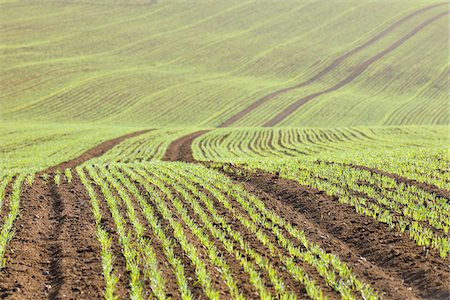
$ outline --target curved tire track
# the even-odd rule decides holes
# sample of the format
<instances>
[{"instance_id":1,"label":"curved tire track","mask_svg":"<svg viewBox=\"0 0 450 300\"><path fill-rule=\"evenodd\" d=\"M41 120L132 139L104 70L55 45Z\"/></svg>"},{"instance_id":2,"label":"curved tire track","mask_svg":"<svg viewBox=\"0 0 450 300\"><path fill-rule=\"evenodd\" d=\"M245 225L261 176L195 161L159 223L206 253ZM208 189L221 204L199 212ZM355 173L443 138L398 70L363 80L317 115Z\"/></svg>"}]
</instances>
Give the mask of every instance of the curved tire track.
<instances>
[{"instance_id":1,"label":"curved tire track","mask_svg":"<svg viewBox=\"0 0 450 300\"><path fill-rule=\"evenodd\" d=\"M309 79L296 85L277 90L261 98L251 104L246 108L225 121L217 127L221 128L227 127L239 120L260 106L274 98L289 91L301 88L311 84L317 81L334 69L347 58L368 47L388 34L398 28L401 24L418 15L429 10L439 6L447 5L447 3L439 3L434 5L428 6L413 12L390 25L390 26L367 41L358 47L354 48L333 60L331 63L318 73Z\"/></svg>"},{"instance_id":2,"label":"curved tire track","mask_svg":"<svg viewBox=\"0 0 450 300\"><path fill-rule=\"evenodd\" d=\"M409 186L415 186L427 192L434 194L439 197L444 198L450 201L450 191L438 187L432 184L428 183L422 182L412 179L393 173L387 172L383 170L378 169L360 165L356 165L346 164L348 166L355 169L368 171L374 174L382 175L393 179L399 183L403 183Z\"/></svg>"},{"instance_id":3,"label":"curved tire track","mask_svg":"<svg viewBox=\"0 0 450 300\"><path fill-rule=\"evenodd\" d=\"M193 156L192 149L192 143L194 139L210 131L211 130L201 130L181 137L177 139L170 143L166 151L162 160L165 161L173 161L192 162L196 162Z\"/></svg>"},{"instance_id":4,"label":"curved tire track","mask_svg":"<svg viewBox=\"0 0 450 300\"><path fill-rule=\"evenodd\" d=\"M264 124L264 127L271 127L278 124L297 110L301 106L315 98L320 96L337 90L350 83L366 70L371 65L402 45L404 43L426 27L426 26L450 13L450 11L446 11L435 16L422 23L400 39L369 59L359 64L350 75L330 88L316 93L311 94L300 99L290 105Z\"/></svg>"}]
</instances>

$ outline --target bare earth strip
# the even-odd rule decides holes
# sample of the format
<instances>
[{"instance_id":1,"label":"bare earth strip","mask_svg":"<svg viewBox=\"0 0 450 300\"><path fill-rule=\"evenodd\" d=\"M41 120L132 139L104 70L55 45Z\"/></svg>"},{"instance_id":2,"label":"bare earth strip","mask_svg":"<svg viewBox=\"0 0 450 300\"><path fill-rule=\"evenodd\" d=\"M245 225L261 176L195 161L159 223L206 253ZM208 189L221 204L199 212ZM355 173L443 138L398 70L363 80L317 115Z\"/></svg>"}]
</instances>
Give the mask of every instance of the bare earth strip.
<instances>
[{"instance_id":1,"label":"bare earth strip","mask_svg":"<svg viewBox=\"0 0 450 300\"><path fill-rule=\"evenodd\" d=\"M221 128L227 127L239 120L260 106L274 98L287 92L307 86L319 80L342 63L346 59L368 47L394 30L401 25L401 24L414 17L433 8L440 6L447 5L447 3L440 3L434 5L428 6L418 10L406 16L392 24L387 28L374 36L363 44L349 51L338 57L322 70L311 78L294 86L283 88L275 91L261 98L254 102L246 108L225 121L217 127Z\"/></svg>"},{"instance_id":2,"label":"bare earth strip","mask_svg":"<svg viewBox=\"0 0 450 300\"><path fill-rule=\"evenodd\" d=\"M167 149L165 154L163 158L164 161L174 161L193 162L195 161L192 152L191 146L194 139L208 132L210 130L201 130L203 131L198 131L184 136L177 139L171 143Z\"/></svg>"},{"instance_id":3,"label":"bare earth strip","mask_svg":"<svg viewBox=\"0 0 450 300\"><path fill-rule=\"evenodd\" d=\"M127 139L141 135L148 132L153 129L149 129L147 130L143 130L124 135L110 140L105 141L102 143L86 151L77 157L71 160L67 161L55 166L51 167L46 170L41 172L41 174L54 172L57 170L61 170L67 168L73 168L91 159L102 155L123 141Z\"/></svg>"},{"instance_id":4,"label":"bare earth strip","mask_svg":"<svg viewBox=\"0 0 450 300\"><path fill-rule=\"evenodd\" d=\"M429 299L447 299L450 295L448 287L449 274L448 269L449 259L442 260L436 253L430 254L421 247L417 246L407 235L392 231L386 225L366 216L358 215L353 208L339 203L337 199L326 195L322 192L305 187L295 182L258 170L255 174L241 170L236 174L248 173L242 176L220 170L225 174L243 186L250 192L258 196L271 208L300 226L306 226L308 236L322 247L338 255L343 261L349 265L358 277L364 279L385 295L386 299L414 299L418 298ZM193 158L191 145L194 139L205 132L197 132L181 138L169 145L166 157L175 158L179 161L200 163ZM208 166L208 162L203 163Z\"/></svg>"},{"instance_id":5,"label":"bare earth strip","mask_svg":"<svg viewBox=\"0 0 450 300\"><path fill-rule=\"evenodd\" d=\"M422 23L400 39L374 56L358 65L351 74L341 81L332 87L325 90L308 95L298 100L287 107L264 124L265 127L271 127L276 125L285 119L297 110L301 106L305 104L315 98L320 96L337 90L346 85L350 83L366 70L368 67L402 45L405 42L411 38L426 27L426 26L450 13L446 11L435 16Z\"/></svg>"},{"instance_id":6,"label":"bare earth strip","mask_svg":"<svg viewBox=\"0 0 450 300\"><path fill-rule=\"evenodd\" d=\"M81 184L71 184L64 182L58 188L52 180L46 181L37 176L32 187L26 189L21 197L22 207L22 212L16 222L16 233L6 253L7 266L0 274L0 294L1 298L22 299L57 299L61 298L74 299L97 299L102 298L103 283L100 253L100 246L95 237L95 223L90 208L89 199Z\"/></svg>"}]
</instances>

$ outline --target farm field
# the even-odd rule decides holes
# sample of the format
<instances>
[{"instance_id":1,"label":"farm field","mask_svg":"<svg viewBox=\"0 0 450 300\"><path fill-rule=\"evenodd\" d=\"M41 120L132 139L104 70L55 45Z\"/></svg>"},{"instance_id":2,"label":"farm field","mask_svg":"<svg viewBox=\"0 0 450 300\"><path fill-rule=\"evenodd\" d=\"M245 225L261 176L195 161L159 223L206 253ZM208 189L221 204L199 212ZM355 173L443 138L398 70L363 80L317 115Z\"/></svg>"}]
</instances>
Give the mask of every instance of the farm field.
<instances>
[{"instance_id":1,"label":"farm field","mask_svg":"<svg viewBox=\"0 0 450 300\"><path fill-rule=\"evenodd\" d=\"M346 1L295 0L195 1L165 0L82 0L56 1L0 0L0 298L10 299L450 299L450 130L448 38L450 3L431 0L391 1L382 0Z\"/></svg>"}]
</instances>

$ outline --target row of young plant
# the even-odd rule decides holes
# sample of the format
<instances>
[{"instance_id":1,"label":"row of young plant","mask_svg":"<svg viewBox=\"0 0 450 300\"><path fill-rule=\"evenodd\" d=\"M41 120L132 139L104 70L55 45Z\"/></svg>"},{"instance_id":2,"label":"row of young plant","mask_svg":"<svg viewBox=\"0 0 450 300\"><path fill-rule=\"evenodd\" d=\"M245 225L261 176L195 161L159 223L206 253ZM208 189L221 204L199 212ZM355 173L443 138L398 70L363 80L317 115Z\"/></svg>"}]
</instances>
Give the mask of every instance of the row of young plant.
<instances>
[{"instance_id":1,"label":"row of young plant","mask_svg":"<svg viewBox=\"0 0 450 300\"><path fill-rule=\"evenodd\" d=\"M210 171L203 167L180 164L163 164L157 165L153 164L142 166L147 170L147 174L151 174L175 190L203 223L213 236L221 241L225 247L230 242L236 244L235 249L240 247L241 251L239 256L245 255L267 274L277 293L277 297L289 298L295 295L287 290L281 278L282 273L287 273L302 284L311 298L320 299L324 297L320 285L325 284L333 288L345 299L351 299L355 297L355 292L367 299L377 297L371 288L359 281L343 263L336 257L325 252L315 245L310 245L304 234L293 227L283 219L266 208L263 203L242 189L238 189L222 175L214 171ZM230 225L235 219L265 247L273 259L280 260L284 265L281 270L273 267L269 260L265 259L263 253L254 250L242 237L242 232L236 230ZM320 280L316 283L296 262L299 261L315 270L312 275ZM215 209L220 204L227 213L226 217ZM260 292L264 291L262 286L257 279L253 283ZM212 197L199 190L195 185L203 185L205 189ZM221 229L214 228L211 224L221 224ZM271 237L276 239L277 243L271 242ZM266 294L261 292L260 297L265 298ZM245 261L240 261L246 270ZM171 198L170 193L166 191L166 196ZM302 242L302 246L296 246L298 242ZM159 188L164 189L159 182ZM231 202L236 202L236 208Z\"/></svg>"},{"instance_id":2,"label":"row of young plant","mask_svg":"<svg viewBox=\"0 0 450 300\"><path fill-rule=\"evenodd\" d=\"M86 169L89 175L100 188L110 210L118 235L118 241L123 251L128 271L130 272L130 296L135 299L146 298L148 293L159 299L167 299L167 294L175 291L168 291L165 283L166 279L158 266L164 266L164 262L157 260L154 245L159 244L164 253L165 259L174 275L178 285L178 293L182 299L193 299L192 286L184 272L186 267L179 256L186 255L190 260L190 265L194 266L196 276L206 295L212 299L218 299L219 295L212 283L211 276L205 263L200 257L199 251L187 237L184 227L173 214L171 209L163 202L167 201L162 198L153 190L148 191L145 198L134 184L128 178L113 168L107 169L102 166L93 167L89 165ZM216 255L216 267L223 265L220 255ZM169 228L163 227L159 215L169 223ZM154 239L150 239L144 234L149 230ZM124 207L125 211L122 216L120 207ZM179 253L180 246L184 254ZM209 251L210 257L214 254ZM151 184L150 189L155 188Z\"/></svg>"},{"instance_id":3,"label":"row of young plant","mask_svg":"<svg viewBox=\"0 0 450 300\"><path fill-rule=\"evenodd\" d=\"M421 182L431 184L446 190L450 190L450 158L447 145L443 146L410 147L406 149L399 149L379 151L373 151L369 150L364 152L360 151L355 151L337 156L329 155L321 155L320 160L337 161L344 163L358 165L362 165L395 174Z\"/></svg>"},{"instance_id":4,"label":"row of young plant","mask_svg":"<svg viewBox=\"0 0 450 300\"><path fill-rule=\"evenodd\" d=\"M285 269L296 279L303 283L311 297L315 297L321 293L317 290L308 275L294 262L299 260L310 268L315 269L316 276L319 275L319 281L331 287L345 299L350 299L354 297L376 298L376 295L372 289L357 279L348 268L334 255L325 253L320 247L309 242L304 233L300 231L274 212L266 207L263 202L237 185L233 184L230 180L219 173L209 170L202 166L194 166L181 164L177 166L172 164L164 168L159 168L155 171L165 172L168 180L176 176L176 182L173 178L170 183L173 187L177 185L177 181L182 183L192 194L204 200L207 207L211 209L220 205L231 214L231 218L239 220L241 226L254 234L261 244L267 247L268 253L283 262ZM198 189L203 186L215 198L216 204ZM271 236L275 239L276 243L271 241ZM300 241L301 246L297 246Z\"/></svg>"},{"instance_id":5,"label":"row of young plant","mask_svg":"<svg viewBox=\"0 0 450 300\"><path fill-rule=\"evenodd\" d=\"M413 150L424 146L437 147L445 146L446 131L438 128L436 132L430 133L426 127L401 127L395 128L370 127L366 128L269 128L230 128L213 130L193 141L193 150L195 158L199 160L239 161L267 157L275 158L286 157L302 157L322 154L327 155L333 154L345 156L347 152L355 152L362 151L367 154L368 149L375 152L388 150L392 151L399 148Z\"/></svg>"},{"instance_id":6,"label":"row of young plant","mask_svg":"<svg viewBox=\"0 0 450 300\"><path fill-rule=\"evenodd\" d=\"M97 195L91 193L91 202L97 203L99 213L105 203L112 218L117 236L117 243L120 245L125 262L125 267L129 275L129 291L131 299L143 299L148 297L149 290L144 290L144 281L156 282L152 292L156 295L159 289L161 282L155 280L162 278L155 261L155 254L148 239L144 235L145 229L138 219L134 207L129 198L120 196L110 181L112 179L105 169L98 170L90 165L84 169L80 167L76 170L80 174L86 170L89 176L100 190L102 194L99 199L104 198L106 203L98 201ZM106 285L110 287L104 295L111 299L117 293L114 288L116 282L114 273L111 273L110 280ZM105 230L101 226L101 216L98 222L99 230ZM105 261L104 269L110 270L107 265ZM165 299L164 295L157 298ZM109 249L104 247L102 243L102 249ZM125 205L125 211L122 210ZM94 184L89 182L91 186ZM93 204L94 210L96 209Z\"/></svg>"},{"instance_id":7,"label":"row of young plant","mask_svg":"<svg viewBox=\"0 0 450 300\"><path fill-rule=\"evenodd\" d=\"M3 223L1 224L0 235L0 269L6 266L5 255L5 251L15 232L14 227L14 223L20 213L21 197L21 192L25 185L31 185L35 174L20 173L13 176L9 175L4 176L0 181L0 211L3 215L3 209L8 210L8 212L4 214ZM11 184L11 189L10 193L6 194L6 187ZM3 205L6 201L5 197L8 197L8 206Z\"/></svg>"},{"instance_id":8,"label":"row of young plant","mask_svg":"<svg viewBox=\"0 0 450 300\"><path fill-rule=\"evenodd\" d=\"M242 292L235 268L230 259L235 260L248 276L252 289L263 299L277 298L294 299L299 295L283 279L287 276L302 284L312 299L324 299L328 295L321 290L324 284L328 285L345 299L363 298L376 299L377 295L369 286L359 281L345 265L336 256L326 253L316 245L309 242L303 233L270 210L258 199L242 190L236 189L224 176L203 167L184 164L153 163L149 164L129 164L91 165L77 168L77 173L90 195L97 226L97 236L102 246L102 257L107 289L105 293L106 298L114 299L118 275L114 271L114 258L111 249L111 242L118 243L122 249L130 279L129 286L131 297L141 299L149 296L161 299L167 298L167 271L174 275L178 286L178 295L185 300L193 298L193 282L185 273L186 268L192 269L203 294L212 299L219 299L219 288L213 278L219 274L230 298L243 299L247 296ZM111 214L117 236L115 242L103 226L105 216L101 215L104 204ZM268 252L262 251L248 242L244 231L251 233ZM156 256L157 249L162 249L164 262ZM243 229L232 224L234 220L238 220ZM218 204L226 211L225 215L218 210ZM274 264L274 260L280 260L282 265ZM205 190L199 187L205 183ZM183 255L189 260L181 260ZM306 271L301 267L308 265ZM95 191L101 191L101 196Z\"/></svg>"},{"instance_id":9,"label":"row of young plant","mask_svg":"<svg viewBox=\"0 0 450 300\"><path fill-rule=\"evenodd\" d=\"M266 170L277 174L282 177L297 181L302 184L325 192L329 195L337 196L341 202L352 205L358 213L367 215L387 224L391 227L403 232L407 231L412 239L419 245L433 248L439 251L441 257L445 258L449 254L450 248L449 230L450 226L450 206L448 200L414 186L398 183L391 178L351 167L341 163L320 162L312 160L298 160L294 161L285 161L258 163L248 162L247 167L251 169L257 168Z\"/></svg>"},{"instance_id":10,"label":"row of young plant","mask_svg":"<svg viewBox=\"0 0 450 300\"><path fill-rule=\"evenodd\" d=\"M278 157L310 155L322 151L331 151L342 150L342 145L335 145L338 143L348 142L354 139L359 140L362 138L366 140L360 133L358 137L352 130L321 129L223 129L213 131L205 135L194 141L193 146L196 157L205 160L228 159L238 156L242 158L269 157Z\"/></svg>"}]
</instances>

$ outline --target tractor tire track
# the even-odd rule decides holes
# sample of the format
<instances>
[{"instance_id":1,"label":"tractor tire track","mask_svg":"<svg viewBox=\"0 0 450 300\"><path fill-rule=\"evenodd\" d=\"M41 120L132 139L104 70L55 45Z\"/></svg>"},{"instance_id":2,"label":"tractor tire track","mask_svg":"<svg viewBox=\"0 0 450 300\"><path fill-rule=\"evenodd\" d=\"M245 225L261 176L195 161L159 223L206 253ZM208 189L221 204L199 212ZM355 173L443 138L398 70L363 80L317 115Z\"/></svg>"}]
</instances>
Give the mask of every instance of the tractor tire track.
<instances>
[{"instance_id":1,"label":"tractor tire track","mask_svg":"<svg viewBox=\"0 0 450 300\"><path fill-rule=\"evenodd\" d=\"M170 143L163 157L162 161L172 161L193 162L197 161L193 158L192 148L192 142L198 137L210 131L211 130L201 130L181 137L177 139Z\"/></svg>"},{"instance_id":2,"label":"tractor tire track","mask_svg":"<svg viewBox=\"0 0 450 300\"><path fill-rule=\"evenodd\" d=\"M420 182L416 180L401 176L397 174L388 172L378 169L365 166L358 165L344 164L345 165L358 170L362 170L371 172L372 174L376 174L385 176L395 180L398 183L403 183L409 186L415 186L425 191L436 195L436 196L444 198L450 201L450 191L448 190L442 189L430 183Z\"/></svg>"},{"instance_id":3,"label":"tractor tire track","mask_svg":"<svg viewBox=\"0 0 450 300\"><path fill-rule=\"evenodd\" d=\"M98 299L102 298L104 284L100 254L100 244L96 241L95 226L88 196L81 184L71 184L65 182L57 186L51 179L45 180L37 175L31 188L27 188L22 195L22 212L16 224L16 233L8 248L6 256L8 262L6 268L0 273L0 297L12 299Z\"/></svg>"},{"instance_id":4,"label":"tractor tire track","mask_svg":"<svg viewBox=\"0 0 450 300\"><path fill-rule=\"evenodd\" d=\"M390 26L367 41L358 47L354 48L333 60L333 61L318 73L309 79L293 86L280 89L273 92L259 99L251 104L246 108L231 117L218 126L220 128L227 127L239 120L260 106L278 96L293 90L307 86L319 80L324 76L337 67L346 59L371 45L399 27L401 24L418 15L436 7L446 5L448 3L438 3L418 10L404 17L390 25Z\"/></svg>"},{"instance_id":5,"label":"tractor tire track","mask_svg":"<svg viewBox=\"0 0 450 300\"><path fill-rule=\"evenodd\" d=\"M397 48L414 36L428 25L449 14L450 11L446 11L435 16L422 23L391 45L369 59L359 64L350 75L330 88L325 90L308 95L298 100L287 107L264 124L263 127L271 127L278 124L292 114L300 107L313 99L325 94L335 91L352 82L370 66Z\"/></svg>"}]
</instances>

